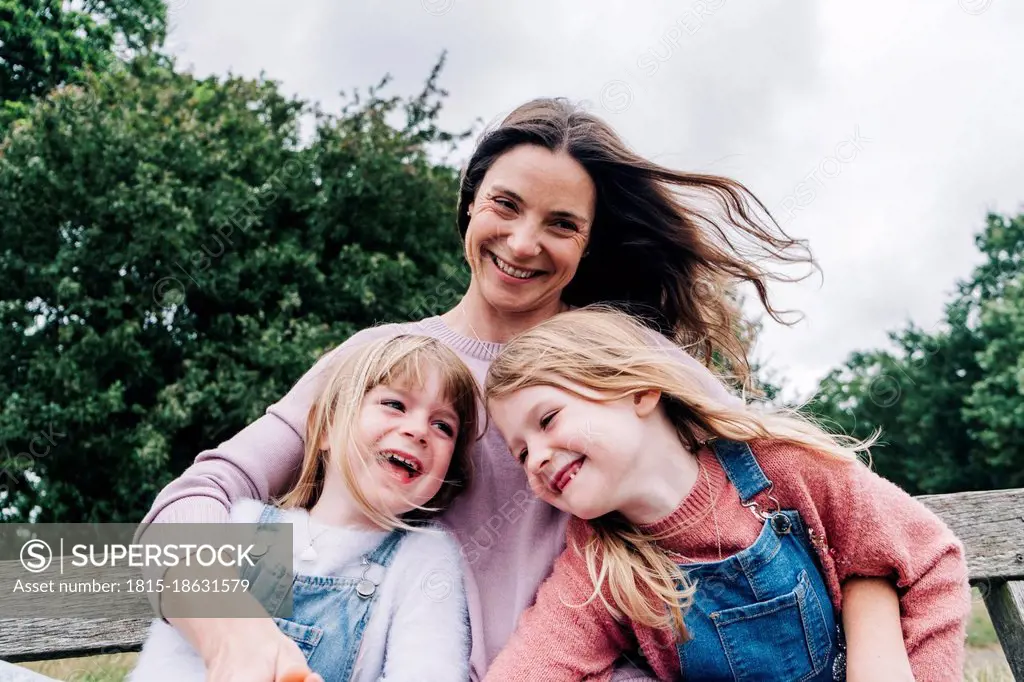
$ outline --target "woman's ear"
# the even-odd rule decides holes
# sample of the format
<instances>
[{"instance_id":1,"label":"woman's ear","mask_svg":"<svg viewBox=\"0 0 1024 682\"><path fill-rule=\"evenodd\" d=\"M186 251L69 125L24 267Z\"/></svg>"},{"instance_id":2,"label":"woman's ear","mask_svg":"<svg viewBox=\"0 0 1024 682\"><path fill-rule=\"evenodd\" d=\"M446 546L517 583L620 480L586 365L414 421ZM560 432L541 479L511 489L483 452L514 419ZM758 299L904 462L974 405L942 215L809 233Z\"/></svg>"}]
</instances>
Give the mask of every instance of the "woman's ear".
<instances>
[{"instance_id":1,"label":"woman's ear","mask_svg":"<svg viewBox=\"0 0 1024 682\"><path fill-rule=\"evenodd\" d=\"M660 401L661 391L650 389L633 394L634 409L637 415L642 418L646 417L652 413L657 407Z\"/></svg>"}]
</instances>

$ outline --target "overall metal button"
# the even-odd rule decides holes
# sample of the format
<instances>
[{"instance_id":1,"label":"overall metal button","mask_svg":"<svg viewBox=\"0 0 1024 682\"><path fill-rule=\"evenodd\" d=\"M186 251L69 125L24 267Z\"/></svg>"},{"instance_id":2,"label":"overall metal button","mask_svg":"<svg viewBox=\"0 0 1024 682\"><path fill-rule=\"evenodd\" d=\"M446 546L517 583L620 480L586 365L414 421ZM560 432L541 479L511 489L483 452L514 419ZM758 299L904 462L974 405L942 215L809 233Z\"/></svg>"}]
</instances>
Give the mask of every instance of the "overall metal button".
<instances>
[{"instance_id":1,"label":"overall metal button","mask_svg":"<svg viewBox=\"0 0 1024 682\"><path fill-rule=\"evenodd\" d=\"M374 594L377 584L366 577L372 565L367 556L363 556L361 563L363 567L362 576L356 586L356 592L360 598L367 599Z\"/></svg>"},{"instance_id":2,"label":"overall metal button","mask_svg":"<svg viewBox=\"0 0 1024 682\"><path fill-rule=\"evenodd\" d=\"M771 516L770 522L773 530L779 535L784 535L789 533L792 528L792 524L789 518L784 514L780 513L776 513Z\"/></svg>"},{"instance_id":3,"label":"overall metal button","mask_svg":"<svg viewBox=\"0 0 1024 682\"><path fill-rule=\"evenodd\" d=\"M367 579L362 579L357 583L356 590L357 594L362 598L366 599L374 594L376 586L373 582Z\"/></svg>"}]
</instances>

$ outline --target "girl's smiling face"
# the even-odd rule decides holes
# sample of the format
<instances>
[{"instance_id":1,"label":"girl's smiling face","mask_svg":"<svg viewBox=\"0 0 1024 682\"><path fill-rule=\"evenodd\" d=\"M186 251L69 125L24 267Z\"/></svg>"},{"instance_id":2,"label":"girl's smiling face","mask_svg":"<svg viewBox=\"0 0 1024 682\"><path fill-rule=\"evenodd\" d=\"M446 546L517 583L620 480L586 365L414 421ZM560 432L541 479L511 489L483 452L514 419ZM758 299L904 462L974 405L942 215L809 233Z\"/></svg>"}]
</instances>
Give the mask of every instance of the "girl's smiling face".
<instances>
[{"instance_id":1,"label":"girl's smiling face","mask_svg":"<svg viewBox=\"0 0 1024 682\"><path fill-rule=\"evenodd\" d=\"M368 456L367 466L353 460L353 468L361 489L380 506L398 516L426 503L438 493L448 471L460 426L458 418L450 402L444 397L440 372L431 371L422 387L407 384L379 385L367 392L363 398L357 424L360 445Z\"/></svg>"},{"instance_id":2,"label":"girl's smiling face","mask_svg":"<svg viewBox=\"0 0 1024 682\"><path fill-rule=\"evenodd\" d=\"M491 401L490 414L513 454L523 465L532 489L539 498L559 509L585 520L623 509L629 502L631 492L636 486L633 480L647 429L643 419L657 403L658 395L649 391L611 401L581 386L571 384L570 390L548 385L531 386Z\"/></svg>"}]
</instances>

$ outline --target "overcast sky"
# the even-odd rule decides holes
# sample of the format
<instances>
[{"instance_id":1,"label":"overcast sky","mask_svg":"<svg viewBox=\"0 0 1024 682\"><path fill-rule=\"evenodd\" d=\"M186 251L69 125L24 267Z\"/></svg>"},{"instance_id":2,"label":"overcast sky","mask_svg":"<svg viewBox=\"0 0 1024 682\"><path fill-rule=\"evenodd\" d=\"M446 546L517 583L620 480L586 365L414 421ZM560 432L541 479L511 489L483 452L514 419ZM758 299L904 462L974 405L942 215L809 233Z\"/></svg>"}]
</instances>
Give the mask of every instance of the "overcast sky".
<instances>
[{"instance_id":1,"label":"overcast sky","mask_svg":"<svg viewBox=\"0 0 1024 682\"><path fill-rule=\"evenodd\" d=\"M1024 4L1017 0L912 0L814 3L804 0L704 0L676 2L544 1L395 0L357 3L332 0L169 0L172 26L169 47L195 74L265 75L281 82L285 91L336 109L339 91L365 87L391 72L393 94L414 94L443 50L449 50L441 85L450 91L441 123L460 130L479 117L490 123L530 97L559 95L591 103L637 151L675 169L722 173L743 182L770 207L790 234L808 239L825 275L797 284L777 284L771 292L779 307L803 310L805 320L788 329L767 320L757 354L795 390L806 392L853 350L886 346L886 333L910 320L933 329L958 277L963 279L980 259L972 241L987 211L1024 211Z\"/></svg>"}]
</instances>

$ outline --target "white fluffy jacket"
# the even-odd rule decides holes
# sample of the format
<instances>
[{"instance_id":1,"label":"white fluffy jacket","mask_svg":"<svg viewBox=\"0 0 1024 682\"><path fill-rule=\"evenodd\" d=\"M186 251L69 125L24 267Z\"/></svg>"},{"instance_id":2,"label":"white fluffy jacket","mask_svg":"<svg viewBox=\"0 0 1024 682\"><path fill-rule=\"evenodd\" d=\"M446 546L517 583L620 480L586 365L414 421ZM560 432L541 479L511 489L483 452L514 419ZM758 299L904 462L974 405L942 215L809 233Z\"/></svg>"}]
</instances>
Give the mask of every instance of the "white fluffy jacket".
<instances>
[{"instance_id":1,"label":"white fluffy jacket","mask_svg":"<svg viewBox=\"0 0 1024 682\"><path fill-rule=\"evenodd\" d=\"M365 630L351 682L464 682L468 679L469 627L458 546L450 536L437 533L411 532L402 542L380 582L376 605ZM359 564L363 554L372 551L387 536L385 532L324 526L310 519L305 510L286 510L283 518L293 524L295 572L310 575L361 576ZM204 663L188 642L171 626L155 620L129 682L205 682ZM230 516L234 522L256 523L263 505L250 499L235 503ZM309 546L309 537L315 538L316 561L300 561L297 556ZM329 671L317 671L329 680Z\"/></svg>"}]
</instances>

